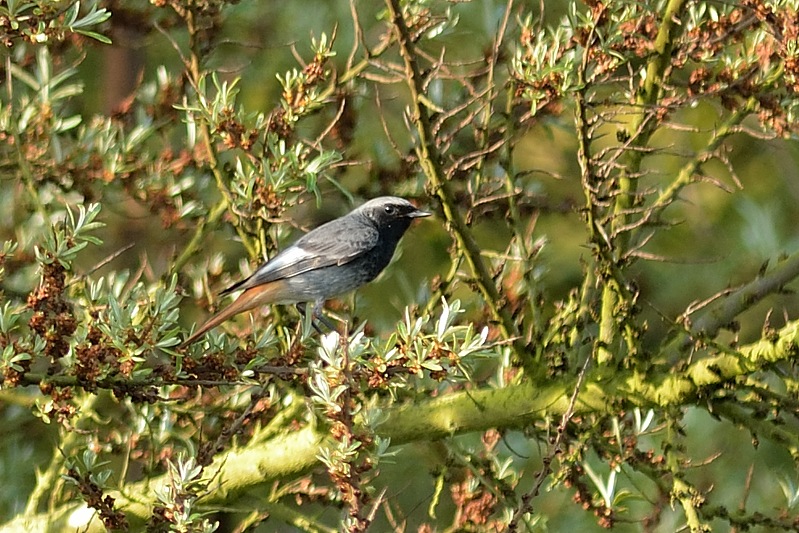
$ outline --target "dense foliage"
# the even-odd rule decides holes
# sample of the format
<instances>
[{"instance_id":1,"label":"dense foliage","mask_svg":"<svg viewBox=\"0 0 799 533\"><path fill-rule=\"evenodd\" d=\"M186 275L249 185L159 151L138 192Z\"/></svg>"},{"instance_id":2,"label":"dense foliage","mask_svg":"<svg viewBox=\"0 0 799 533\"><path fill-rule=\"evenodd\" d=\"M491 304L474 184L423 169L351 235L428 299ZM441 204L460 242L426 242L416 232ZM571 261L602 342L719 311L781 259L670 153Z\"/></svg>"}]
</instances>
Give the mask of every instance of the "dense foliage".
<instances>
[{"instance_id":1,"label":"dense foliage","mask_svg":"<svg viewBox=\"0 0 799 533\"><path fill-rule=\"evenodd\" d=\"M799 304L790 289L799 274L798 200L799 24L796 1L447 2L443 0L236 2L216 0L8 1L0 4L0 105L0 409L3 437L0 441L0 531L389 531L796 530L799 526L799 373ZM187 349L179 345L196 323L225 303L216 295L309 228L370 198L388 194L406 197L436 216L413 225L389 271L367 288L327 304L339 330L318 332L309 316L280 305L237 317Z\"/></svg>"}]
</instances>

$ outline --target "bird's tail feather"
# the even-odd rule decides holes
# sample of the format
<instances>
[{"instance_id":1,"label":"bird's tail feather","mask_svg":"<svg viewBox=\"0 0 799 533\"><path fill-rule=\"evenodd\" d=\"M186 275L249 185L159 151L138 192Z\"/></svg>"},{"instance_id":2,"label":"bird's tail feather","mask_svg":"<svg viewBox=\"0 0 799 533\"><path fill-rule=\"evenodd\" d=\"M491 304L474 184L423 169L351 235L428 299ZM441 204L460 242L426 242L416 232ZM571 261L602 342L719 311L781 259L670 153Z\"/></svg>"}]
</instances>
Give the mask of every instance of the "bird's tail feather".
<instances>
[{"instance_id":1,"label":"bird's tail feather","mask_svg":"<svg viewBox=\"0 0 799 533\"><path fill-rule=\"evenodd\" d=\"M181 349L193 343L200 338L207 332L235 315L262 305L272 303L269 298L269 295L272 291L269 284L254 287L247 290L238 297L234 302L211 317L195 332L184 341L180 346Z\"/></svg>"}]
</instances>

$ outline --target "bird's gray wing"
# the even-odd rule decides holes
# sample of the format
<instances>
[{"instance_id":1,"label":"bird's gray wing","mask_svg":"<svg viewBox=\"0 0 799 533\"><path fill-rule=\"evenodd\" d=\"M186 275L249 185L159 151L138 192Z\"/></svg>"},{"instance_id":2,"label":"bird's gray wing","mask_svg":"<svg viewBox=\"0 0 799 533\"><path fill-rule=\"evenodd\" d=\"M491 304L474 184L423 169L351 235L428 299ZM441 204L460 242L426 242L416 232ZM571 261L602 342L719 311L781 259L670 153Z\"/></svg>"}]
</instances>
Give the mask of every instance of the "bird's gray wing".
<instances>
[{"instance_id":1,"label":"bird's gray wing","mask_svg":"<svg viewBox=\"0 0 799 533\"><path fill-rule=\"evenodd\" d=\"M308 271L335 265L345 264L374 248L378 244L379 233L375 227L344 216L322 225L303 236L295 243L282 251L263 265L248 278L226 289L223 294L241 289L245 289L280 279L292 277Z\"/></svg>"}]
</instances>

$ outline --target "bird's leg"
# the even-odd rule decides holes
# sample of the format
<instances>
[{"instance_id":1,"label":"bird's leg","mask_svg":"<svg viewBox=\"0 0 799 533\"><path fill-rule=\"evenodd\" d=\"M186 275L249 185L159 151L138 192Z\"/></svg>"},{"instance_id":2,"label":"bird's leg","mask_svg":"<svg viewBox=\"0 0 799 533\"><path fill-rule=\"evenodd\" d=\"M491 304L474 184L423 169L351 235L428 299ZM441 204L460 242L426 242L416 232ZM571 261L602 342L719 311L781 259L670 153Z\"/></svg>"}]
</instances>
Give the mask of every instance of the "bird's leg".
<instances>
[{"instance_id":1,"label":"bird's leg","mask_svg":"<svg viewBox=\"0 0 799 533\"><path fill-rule=\"evenodd\" d=\"M306 305L303 301L295 304L295 306L298 311L303 318L306 317ZM316 323L313 316L311 319L311 324L314 329L317 333L321 335L323 333Z\"/></svg>"},{"instance_id":2,"label":"bird's leg","mask_svg":"<svg viewBox=\"0 0 799 533\"><path fill-rule=\"evenodd\" d=\"M320 335L324 334L316 320L320 322L331 331L335 331L336 329L335 325L323 314L323 306L324 300L315 303L312 313L312 317L311 324L313 327ZM304 302L296 303L296 307L301 314L305 317L306 309L306 305Z\"/></svg>"},{"instance_id":3,"label":"bird's leg","mask_svg":"<svg viewBox=\"0 0 799 533\"><path fill-rule=\"evenodd\" d=\"M317 300L314 306L313 312L313 316L326 326L330 331L337 331L336 327L324 313L323 304L324 306L324 300Z\"/></svg>"}]
</instances>

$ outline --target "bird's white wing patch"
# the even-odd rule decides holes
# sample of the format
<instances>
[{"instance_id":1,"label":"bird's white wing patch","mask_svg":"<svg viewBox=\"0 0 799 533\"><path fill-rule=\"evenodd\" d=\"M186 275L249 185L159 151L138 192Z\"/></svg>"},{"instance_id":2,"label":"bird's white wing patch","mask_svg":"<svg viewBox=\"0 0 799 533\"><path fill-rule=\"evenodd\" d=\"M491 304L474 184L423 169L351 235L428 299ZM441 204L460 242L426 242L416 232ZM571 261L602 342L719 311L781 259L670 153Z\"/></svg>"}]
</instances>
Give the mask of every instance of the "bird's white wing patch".
<instances>
[{"instance_id":1,"label":"bird's white wing patch","mask_svg":"<svg viewBox=\"0 0 799 533\"><path fill-rule=\"evenodd\" d=\"M294 267L297 265L314 258L316 255L296 246L291 246L280 253L263 265L256 271L255 275L259 277L263 276L267 277L272 273Z\"/></svg>"}]
</instances>

